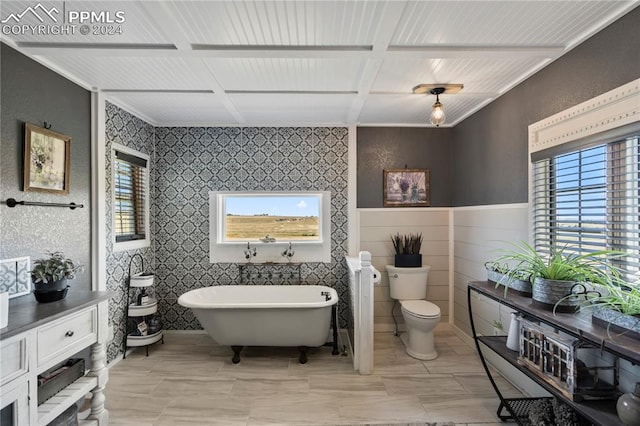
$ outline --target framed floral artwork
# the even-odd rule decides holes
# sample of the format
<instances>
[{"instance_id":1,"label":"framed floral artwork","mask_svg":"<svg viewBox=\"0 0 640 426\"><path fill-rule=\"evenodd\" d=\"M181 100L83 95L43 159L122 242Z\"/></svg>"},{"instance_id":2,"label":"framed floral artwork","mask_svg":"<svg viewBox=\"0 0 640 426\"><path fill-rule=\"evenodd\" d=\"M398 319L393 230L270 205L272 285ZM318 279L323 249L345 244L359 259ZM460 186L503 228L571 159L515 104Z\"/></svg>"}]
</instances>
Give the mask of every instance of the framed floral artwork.
<instances>
[{"instance_id":1,"label":"framed floral artwork","mask_svg":"<svg viewBox=\"0 0 640 426\"><path fill-rule=\"evenodd\" d=\"M24 190L65 194L69 194L70 166L70 137L29 123L25 123L24 180Z\"/></svg>"},{"instance_id":2,"label":"framed floral artwork","mask_svg":"<svg viewBox=\"0 0 640 426\"><path fill-rule=\"evenodd\" d=\"M389 169L383 171L383 207L426 207L430 206L430 173L429 169Z\"/></svg>"}]
</instances>

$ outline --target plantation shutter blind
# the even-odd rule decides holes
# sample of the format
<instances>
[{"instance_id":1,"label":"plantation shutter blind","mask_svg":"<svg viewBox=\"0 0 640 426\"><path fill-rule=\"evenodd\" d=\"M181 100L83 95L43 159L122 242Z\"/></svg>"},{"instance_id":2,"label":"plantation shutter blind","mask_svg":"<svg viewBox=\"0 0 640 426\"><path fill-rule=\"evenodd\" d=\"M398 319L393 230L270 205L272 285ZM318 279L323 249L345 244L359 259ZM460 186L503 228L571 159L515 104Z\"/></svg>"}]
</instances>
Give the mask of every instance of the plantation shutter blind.
<instances>
[{"instance_id":1,"label":"plantation shutter blind","mask_svg":"<svg viewBox=\"0 0 640 426\"><path fill-rule=\"evenodd\" d=\"M567 251L584 254L604 249L623 251L629 255L615 260L615 265L622 269L627 281L634 283L640 281L640 205L639 136L636 135L608 143L576 149L537 160L533 164L533 230L536 249L545 252L552 246L559 248L566 247Z\"/></svg>"},{"instance_id":2,"label":"plantation shutter blind","mask_svg":"<svg viewBox=\"0 0 640 426\"><path fill-rule=\"evenodd\" d=\"M115 150L115 169L114 183L115 197L115 232L116 242L145 239L145 204L147 196L146 191L146 178L147 160Z\"/></svg>"}]
</instances>

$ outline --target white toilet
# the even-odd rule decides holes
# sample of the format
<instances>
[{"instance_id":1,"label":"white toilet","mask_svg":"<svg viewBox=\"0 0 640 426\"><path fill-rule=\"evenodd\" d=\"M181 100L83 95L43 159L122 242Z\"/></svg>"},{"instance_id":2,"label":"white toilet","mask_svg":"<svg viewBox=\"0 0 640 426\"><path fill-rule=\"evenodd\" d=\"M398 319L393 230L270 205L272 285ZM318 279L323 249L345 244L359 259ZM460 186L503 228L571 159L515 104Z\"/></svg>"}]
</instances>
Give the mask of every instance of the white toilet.
<instances>
[{"instance_id":1,"label":"white toilet","mask_svg":"<svg viewBox=\"0 0 640 426\"><path fill-rule=\"evenodd\" d=\"M439 322L441 315L440 308L433 303L426 300L428 276L431 268L430 266L416 267L397 267L387 264L386 269L388 274L390 286L390 297L399 301L407 332L400 336L407 353L414 358L422 360L434 360L438 355L435 349L433 331Z\"/></svg>"}]
</instances>

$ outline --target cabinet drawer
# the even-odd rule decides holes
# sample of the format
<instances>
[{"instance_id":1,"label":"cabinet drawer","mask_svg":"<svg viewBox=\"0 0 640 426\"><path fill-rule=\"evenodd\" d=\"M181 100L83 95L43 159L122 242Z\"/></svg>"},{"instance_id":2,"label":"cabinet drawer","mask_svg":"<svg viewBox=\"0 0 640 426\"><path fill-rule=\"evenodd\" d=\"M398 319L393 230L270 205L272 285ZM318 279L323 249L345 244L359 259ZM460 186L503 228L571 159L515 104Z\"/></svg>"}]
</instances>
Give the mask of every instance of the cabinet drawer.
<instances>
[{"instance_id":1,"label":"cabinet drawer","mask_svg":"<svg viewBox=\"0 0 640 426\"><path fill-rule=\"evenodd\" d=\"M48 361L66 357L67 352L69 356L81 350L97 341L97 309L94 307L89 309L70 315L45 326L38 328L37 335L37 349L38 365L40 366Z\"/></svg>"},{"instance_id":2,"label":"cabinet drawer","mask_svg":"<svg viewBox=\"0 0 640 426\"><path fill-rule=\"evenodd\" d=\"M0 344L0 386L3 386L18 377L24 374L28 371L27 356L27 336L23 334L14 338L3 340Z\"/></svg>"}]
</instances>

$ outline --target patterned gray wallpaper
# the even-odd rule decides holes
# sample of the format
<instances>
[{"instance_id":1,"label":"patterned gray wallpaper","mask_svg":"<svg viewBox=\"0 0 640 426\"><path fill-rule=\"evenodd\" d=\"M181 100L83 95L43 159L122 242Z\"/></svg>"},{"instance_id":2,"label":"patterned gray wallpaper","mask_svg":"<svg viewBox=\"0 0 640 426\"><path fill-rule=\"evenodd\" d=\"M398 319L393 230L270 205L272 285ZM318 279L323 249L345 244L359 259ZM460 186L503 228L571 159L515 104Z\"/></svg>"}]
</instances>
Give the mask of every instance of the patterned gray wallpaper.
<instances>
[{"instance_id":1,"label":"patterned gray wallpaper","mask_svg":"<svg viewBox=\"0 0 640 426\"><path fill-rule=\"evenodd\" d=\"M70 203L83 204L84 208L73 209L31 206L19 206L12 208L0 204L0 260L28 256L33 260L44 257L49 251L62 251L69 258L85 266L85 271L77 276L70 284L72 290L87 291L91 289L92 266L91 261L91 100L90 92L5 44L0 43L0 86L2 90L0 101L0 200L11 198L35 202ZM70 172L69 195L23 191L24 122L42 126L45 120L52 126L51 130L70 136Z\"/></svg>"},{"instance_id":2,"label":"patterned gray wallpaper","mask_svg":"<svg viewBox=\"0 0 640 426\"><path fill-rule=\"evenodd\" d=\"M110 157L112 143L118 143L145 153L151 157L151 247L145 250L113 252L110 242L107 248L107 289L116 293L110 304L110 319L114 325L114 340L108 350L108 359L113 360L122 350L122 341L125 331L125 295L129 261L136 252L144 256L146 268L156 273L155 295L159 304L158 312L166 330L196 330L202 328L190 310L177 305L177 298L188 290L213 285L236 284L240 280L238 263L209 263L209 191L331 191L332 263L304 263L301 267L301 281L306 284L324 284L336 288L341 299L339 310L341 327L350 324L346 269L343 256L347 253L347 178L348 128L156 128L114 105L106 103L107 153ZM107 161L106 181L107 201L107 240L112 242L112 165Z\"/></svg>"},{"instance_id":3,"label":"patterned gray wallpaper","mask_svg":"<svg viewBox=\"0 0 640 426\"><path fill-rule=\"evenodd\" d=\"M106 107L106 211L106 238L107 242L106 253L107 290L114 292L115 296L109 301L109 320L114 326L114 338L107 351L108 361L113 360L122 350L122 344L125 333L126 280L128 275L130 260L135 253L140 253L143 257L146 270L155 270L154 248L156 239L154 235L155 224L153 214L156 203L155 199L154 178L155 174L154 157L155 127L114 105L107 102ZM112 143L117 143L144 153L150 156L151 160L150 175L151 247L143 249L117 252L113 252L113 174L111 158ZM142 265L136 260L131 269L132 273L141 272Z\"/></svg>"},{"instance_id":4,"label":"patterned gray wallpaper","mask_svg":"<svg viewBox=\"0 0 640 426\"><path fill-rule=\"evenodd\" d=\"M191 311L178 305L177 298L186 291L205 286L239 283L238 264L209 262L209 191L331 191L332 263L303 263L301 274L302 283L328 285L336 288L341 298L340 311L341 324L347 324L347 273L343 258L347 251L347 176L348 128L156 128L155 220L157 289L159 298L159 311L167 329L189 330L201 328Z\"/></svg>"}]
</instances>

